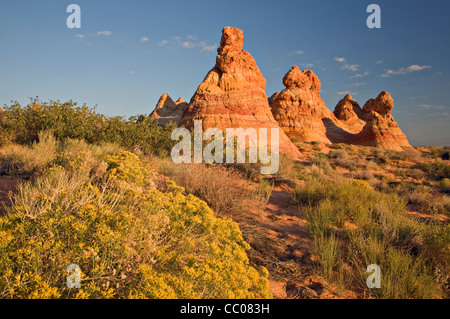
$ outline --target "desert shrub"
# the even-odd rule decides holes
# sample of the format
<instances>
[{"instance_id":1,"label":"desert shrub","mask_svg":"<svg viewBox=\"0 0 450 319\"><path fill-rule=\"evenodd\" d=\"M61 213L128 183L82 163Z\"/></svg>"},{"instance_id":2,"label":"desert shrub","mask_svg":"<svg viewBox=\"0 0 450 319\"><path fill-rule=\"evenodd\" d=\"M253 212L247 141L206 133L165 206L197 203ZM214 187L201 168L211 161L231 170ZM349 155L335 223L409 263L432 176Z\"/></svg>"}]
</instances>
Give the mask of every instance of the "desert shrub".
<instances>
[{"instance_id":1,"label":"desert shrub","mask_svg":"<svg viewBox=\"0 0 450 319\"><path fill-rule=\"evenodd\" d=\"M339 149L337 150L332 150L328 153L328 157L331 159L339 158L340 159L347 159L349 157L347 151L343 149Z\"/></svg>"},{"instance_id":2,"label":"desert shrub","mask_svg":"<svg viewBox=\"0 0 450 319\"><path fill-rule=\"evenodd\" d=\"M266 179L262 178L260 178L259 183L258 183L256 188L254 191L256 198L260 199L261 205L262 207L266 206L270 198L274 184L274 183Z\"/></svg>"},{"instance_id":3,"label":"desert shrub","mask_svg":"<svg viewBox=\"0 0 450 319\"><path fill-rule=\"evenodd\" d=\"M375 171L379 169L379 167L377 163L371 160L369 160L366 165L366 169L369 170L375 170Z\"/></svg>"},{"instance_id":4,"label":"desert shrub","mask_svg":"<svg viewBox=\"0 0 450 319\"><path fill-rule=\"evenodd\" d=\"M389 158L385 150L378 148L373 148L371 154L377 164L385 164L389 163Z\"/></svg>"},{"instance_id":5,"label":"desert shrub","mask_svg":"<svg viewBox=\"0 0 450 319\"><path fill-rule=\"evenodd\" d=\"M31 146L27 146L12 144L6 146L0 149L1 174L13 174L11 175L38 172L44 172L42 171L56 159L58 144L52 133L48 131L38 132L38 141L34 141Z\"/></svg>"},{"instance_id":6,"label":"desert shrub","mask_svg":"<svg viewBox=\"0 0 450 319\"><path fill-rule=\"evenodd\" d=\"M22 184L13 198L14 204L0 220L0 298L218 298L270 298L266 268L255 269L250 266L245 250L249 248L236 224L229 219L217 218L207 204L192 195L183 196L183 189L172 182L168 182L169 188L166 193L153 188L153 175L133 153L121 152L114 156L107 157L108 179L100 184L93 181L89 168L85 168L82 161L76 161L66 168L58 166L49 169L33 183ZM77 264L81 269L81 289L66 288L67 269L68 264Z\"/></svg>"},{"instance_id":7,"label":"desert shrub","mask_svg":"<svg viewBox=\"0 0 450 319\"><path fill-rule=\"evenodd\" d=\"M258 194L254 192L247 187L247 181L239 172L221 165L193 164L174 164L171 159L159 159L156 164L160 172L174 180L178 184L184 187L190 193L206 201L214 211L220 216L228 216L237 215L250 210L263 208L267 200L267 194Z\"/></svg>"},{"instance_id":8,"label":"desert shrub","mask_svg":"<svg viewBox=\"0 0 450 319\"><path fill-rule=\"evenodd\" d=\"M324 190L325 186L324 183L318 182L312 182L312 181L303 186L297 186L292 194L291 199L294 203L308 206L312 206L318 204L321 200L325 198Z\"/></svg>"},{"instance_id":9,"label":"desert shrub","mask_svg":"<svg viewBox=\"0 0 450 319\"><path fill-rule=\"evenodd\" d=\"M324 154L321 153L317 154L311 160L312 164L317 166L321 168L325 174L330 174L332 171L333 170L331 166L330 165L328 157Z\"/></svg>"},{"instance_id":10,"label":"desert shrub","mask_svg":"<svg viewBox=\"0 0 450 319\"><path fill-rule=\"evenodd\" d=\"M68 138L83 140L89 143L115 143L130 149L136 148L147 154L168 155L174 143L171 139L171 134L176 125L171 122L164 127L160 126L149 118L144 116L138 122L138 116L134 116L127 119L123 117L110 117L97 113L95 109L84 105L80 107L74 102L70 101L63 103L59 101L41 102L36 98L24 108L17 102L5 107L0 118L0 145L11 143L24 144L29 145L38 139L38 132L50 130L59 141Z\"/></svg>"},{"instance_id":11,"label":"desert shrub","mask_svg":"<svg viewBox=\"0 0 450 319\"><path fill-rule=\"evenodd\" d=\"M414 168L420 169L426 173L431 177L437 180L440 180L446 178L450 178L450 165L446 162L439 159L437 159L432 162L420 163L416 164Z\"/></svg>"},{"instance_id":12,"label":"desert shrub","mask_svg":"<svg viewBox=\"0 0 450 319\"><path fill-rule=\"evenodd\" d=\"M418 180L422 180L425 176L425 174L422 170L418 169L412 169L410 172L411 176L416 179Z\"/></svg>"},{"instance_id":13,"label":"desert shrub","mask_svg":"<svg viewBox=\"0 0 450 319\"><path fill-rule=\"evenodd\" d=\"M365 180L371 180L375 177L373 175L370 171L366 170L362 170L364 171L360 171L353 173L354 178Z\"/></svg>"},{"instance_id":14,"label":"desert shrub","mask_svg":"<svg viewBox=\"0 0 450 319\"><path fill-rule=\"evenodd\" d=\"M402 178L406 178L406 170L401 168L398 168L393 171L393 173L397 176L401 177Z\"/></svg>"},{"instance_id":15,"label":"desert shrub","mask_svg":"<svg viewBox=\"0 0 450 319\"><path fill-rule=\"evenodd\" d=\"M402 151L388 151L387 153L390 159L395 160L402 160L415 161L421 156L420 152L416 151L415 149L409 148Z\"/></svg>"},{"instance_id":16,"label":"desert shrub","mask_svg":"<svg viewBox=\"0 0 450 319\"><path fill-rule=\"evenodd\" d=\"M357 163L353 159L347 158L337 158L335 162L337 166L339 166L348 169L348 170L353 171L357 169L358 167Z\"/></svg>"},{"instance_id":17,"label":"desert shrub","mask_svg":"<svg viewBox=\"0 0 450 319\"><path fill-rule=\"evenodd\" d=\"M275 176L278 179L285 179L293 181L299 177L298 170L298 165L288 156L284 154L280 154L279 161L279 169Z\"/></svg>"}]
</instances>

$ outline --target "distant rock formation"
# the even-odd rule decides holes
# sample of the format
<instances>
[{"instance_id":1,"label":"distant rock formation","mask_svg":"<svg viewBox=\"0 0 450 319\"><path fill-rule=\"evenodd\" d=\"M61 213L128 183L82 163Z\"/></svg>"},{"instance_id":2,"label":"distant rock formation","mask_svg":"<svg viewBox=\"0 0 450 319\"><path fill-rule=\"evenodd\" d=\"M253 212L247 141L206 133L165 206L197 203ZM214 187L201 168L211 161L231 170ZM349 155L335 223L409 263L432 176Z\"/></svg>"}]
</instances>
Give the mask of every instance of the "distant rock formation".
<instances>
[{"instance_id":1,"label":"distant rock formation","mask_svg":"<svg viewBox=\"0 0 450 319\"><path fill-rule=\"evenodd\" d=\"M367 124L364 128L362 133L365 131L370 131L370 138L365 140L363 145L368 145L382 147L387 149L400 150L404 147L411 147L405 135L401 130L391 114L394 104L392 97L388 92L383 91L374 99L369 99L362 108L363 117Z\"/></svg>"},{"instance_id":2,"label":"distant rock formation","mask_svg":"<svg viewBox=\"0 0 450 319\"><path fill-rule=\"evenodd\" d=\"M293 66L283 78L283 84L287 87L275 96L271 110L275 118L290 138L305 142L317 141L327 143L344 143L360 145L374 146L392 150L400 150L404 147L411 147L406 137L400 129L391 114L393 103L392 97L385 91L381 92L376 99L371 99L367 101L362 109L356 101L348 93L336 106L333 113L329 110L320 96L320 81L312 71L308 70L301 71L297 66Z\"/></svg>"},{"instance_id":3,"label":"distant rock formation","mask_svg":"<svg viewBox=\"0 0 450 319\"><path fill-rule=\"evenodd\" d=\"M160 98L157 104L155 110L148 116L155 120L159 124L163 126L170 121L174 122L174 123L178 124L180 120L182 115L188 104L180 97L175 103L167 93L164 93Z\"/></svg>"},{"instance_id":4,"label":"distant rock formation","mask_svg":"<svg viewBox=\"0 0 450 319\"><path fill-rule=\"evenodd\" d=\"M342 121L349 125L354 124L357 122L360 124L364 124L360 118L362 117L362 110L358 103L354 100L350 94L347 94L343 99L339 101L335 108L334 112L333 112L337 119Z\"/></svg>"},{"instance_id":5,"label":"distant rock formation","mask_svg":"<svg viewBox=\"0 0 450 319\"><path fill-rule=\"evenodd\" d=\"M255 128L258 132L258 128L280 128L271 112L265 89L266 82L264 78L251 55L243 49L243 31L233 27L225 27L222 31L222 36L219 48L217 49L216 64L208 73L191 99L189 105L184 112L181 118L180 125L192 129L194 120L202 119L203 129L216 127L222 130L229 128ZM280 139L279 146L280 152L296 157L299 152L282 130L279 130Z\"/></svg>"}]
</instances>

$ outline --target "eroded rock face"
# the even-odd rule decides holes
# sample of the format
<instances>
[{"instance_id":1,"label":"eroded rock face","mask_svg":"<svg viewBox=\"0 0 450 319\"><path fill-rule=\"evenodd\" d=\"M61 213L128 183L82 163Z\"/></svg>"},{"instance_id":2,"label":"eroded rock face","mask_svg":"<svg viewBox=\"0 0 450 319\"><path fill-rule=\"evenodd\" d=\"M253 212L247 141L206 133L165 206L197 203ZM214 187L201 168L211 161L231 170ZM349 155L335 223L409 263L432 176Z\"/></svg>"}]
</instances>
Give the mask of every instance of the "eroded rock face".
<instances>
[{"instance_id":1,"label":"eroded rock face","mask_svg":"<svg viewBox=\"0 0 450 319\"><path fill-rule=\"evenodd\" d=\"M337 119L338 119L345 122L350 122L360 118L362 114L362 112L361 108L359 105L352 97L349 93L343 99L339 101L335 108L334 112L333 112Z\"/></svg>"},{"instance_id":2,"label":"eroded rock face","mask_svg":"<svg viewBox=\"0 0 450 319\"><path fill-rule=\"evenodd\" d=\"M275 92L275 93L271 95L268 99L269 106L272 107L274 102L274 101L279 94L281 92Z\"/></svg>"},{"instance_id":3,"label":"eroded rock face","mask_svg":"<svg viewBox=\"0 0 450 319\"><path fill-rule=\"evenodd\" d=\"M325 105L320 95L321 82L313 72L309 70L301 71L297 66L293 66L283 79L283 83L286 87L275 98L272 108L272 112L275 118L290 138L294 138L305 142L318 141L326 143L332 143L326 134L326 128L323 122L322 118L328 118L334 121L335 119L334 115Z\"/></svg>"},{"instance_id":4,"label":"eroded rock face","mask_svg":"<svg viewBox=\"0 0 450 319\"><path fill-rule=\"evenodd\" d=\"M255 128L258 132L258 128L279 128L271 112L265 89L266 82L253 58L247 51L243 50L243 31L233 27L225 27L222 31L222 36L216 59L216 64L208 73L191 99L189 105L184 112L179 125L192 129L194 120L201 119L203 128L217 127L223 131L227 128ZM281 129L279 130L280 140L280 152L296 157L300 153Z\"/></svg>"},{"instance_id":5,"label":"eroded rock face","mask_svg":"<svg viewBox=\"0 0 450 319\"><path fill-rule=\"evenodd\" d=\"M184 111L188 104L180 97L175 103L172 99L166 92L160 98L157 104L155 109L149 116L157 121L159 125L164 125L170 121L174 122L174 123L178 124Z\"/></svg>"},{"instance_id":6,"label":"eroded rock face","mask_svg":"<svg viewBox=\"0 0 450 319\"><path fill-rule=\"evenodd\" d=\"M274 116L289 137L305 142L317 141L327 143L343 143L381 147L386 149L397 150L402 150L402 147L411 147L405 136L396 123L391 114L394 103L390 94L384 91L379 94L377 98L368 100L362 109L356 101L348 93L336 106L333 113L325 105L320 95L320 81L312 71L308 70L301 71L297 66L293 66L283 78L283 84L287 87L275 96L272 108Z\"/></svg>"},{"instance_id":7,"label":"eroded rock face","mask_svg":"<svg viewBox=\"0 0 450 319\"><path fill-rule=\"evenodd\" d=\"M369 99L362 108L363 116L367 123L376 123L377 125L372 124L374 133L380 132L376 136L374 146L380 145L388 149L393 149L400 150L404 147L411 147L405 135L401 130L391 114L394 104L392 97L388 92L383 91L374 99Z\"/></svg>"}]
</instances>

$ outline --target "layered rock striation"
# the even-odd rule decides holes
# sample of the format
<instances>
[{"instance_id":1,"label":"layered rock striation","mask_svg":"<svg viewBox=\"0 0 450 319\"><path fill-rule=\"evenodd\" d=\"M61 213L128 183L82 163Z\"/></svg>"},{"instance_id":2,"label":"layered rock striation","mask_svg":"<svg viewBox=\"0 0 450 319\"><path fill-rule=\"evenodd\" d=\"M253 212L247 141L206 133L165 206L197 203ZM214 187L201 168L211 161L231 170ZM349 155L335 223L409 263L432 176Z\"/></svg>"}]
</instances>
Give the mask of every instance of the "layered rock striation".
<instances>
[{"instance_id":1,"label":"layered rock striation","mask_svg":"<svg viewBox=\"0 0 450 319\"><path fill-rule=\"evenodd\" d=\"M272 107L273 115L283 129L290 138L305 142L317 141L327 143L344 143L379 147L392 150L401 150L405 147L411 147L406 137L400 129L392 116L393 101L389 93L383 91L375 98L367 101L362 109L356 101L348 93L336 106L333 113L328 109L320 95L320 81L312 71L308 70L301 71L297 66L293 66L283 78L283 84L287 87L275 96Z\"/></svg>"},{"instance_id":2,"label":"layered rock striation","mask_svg":"<svg viewBox=\"0 0 450 319\"><path fill-rule=\"evenodd\" d=\"M258 132L258 128L265 128L270 132L270 128L279 128L271 112L265 89L266 82L254 59L247 51L243 50L243 31L233 27L224 27L219 48L217 49L216 64L208 73L192 97L188 106L181 117L180 126L192 128L195 120L202 120L203 129L214 127L224 131L228 128L255 128ZM295 157L300 153L281 129L279 129L279 151Z\"/></svg>"}]
</instances>

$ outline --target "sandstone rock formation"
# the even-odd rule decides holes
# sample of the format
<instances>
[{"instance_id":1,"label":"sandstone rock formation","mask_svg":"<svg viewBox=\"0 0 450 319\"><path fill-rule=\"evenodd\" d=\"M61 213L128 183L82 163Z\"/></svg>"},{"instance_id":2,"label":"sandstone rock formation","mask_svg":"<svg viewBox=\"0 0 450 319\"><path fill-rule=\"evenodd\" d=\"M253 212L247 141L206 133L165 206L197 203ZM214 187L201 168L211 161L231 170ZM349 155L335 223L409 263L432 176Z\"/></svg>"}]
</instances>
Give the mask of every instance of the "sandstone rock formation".
<instances>
[{"instance_id":1,"label":"sandstone rock formation","mask_svg":"<svg viewBox=\"0 0 450 319\"><path fill-rule=\"evenodd\" d=\"M388 92L382 91L377 97L376 99L369 99L362 108L363 116L367 123L366 126L369 125L373 127L372 131L375 136L374 141L370 141L368 145L377 146L381 146L387 149L395 149L400 150L404 147L411 147L405 135L401 130L391 114L394 103L392 97Z\"/></svg>"},{"instance_id":2,"label":"sandstone rock formation","mask_svg":"<svg viewBox=\"0 0 450 319\"><path fill-rule=\"evenodd\" d=\"M164 93L160 98L157 104L155 109L149 116L157 121L159 125L164 125L170 121L174 122L174 123L178 124L180 120L182 115L188 104L180 97L175 103L167 93Z\"/></svg>"},{"instance_id":3,"label":"sandstone rock formation","mask_svg":"<svg viewBox=\"0 0 450 319\"><path fill-rule=\"evenodd\" d=\"M325 118L335 119L334 115L326 106L320 95L321 82L313 72L309 70L301 71L297 66L293 66L283 79L283 84L287 87L277 95L272 106L272 112L276 120L290 138L306 142L317 141L327 143L331 143L326 134L326 128L322 119Z\"/></svg>"},{"instance_id":4,"label":"sandstone rock formation","mask_svg":"<svg viewBox=\"0 0 450 319\"><path fill-rule=\"evenodd\" d=\"M339 101L335 108L334 112L333 112L337 119L341 120L347 124L351 124L355 122L359 122L359 124L363 124L360 118L362 115L362 110L358 103L354 100L350 94L347 94L343 99Z\"/></svg>"},{"instance_id":5,"label":"sandstone rock formation","mask_svg":"<svg viewBox=\"0 0 450 319\"><path fill-rule=\"evenodd\" d=\"M320 81L312 71L308 70L301 71L297 66L293 66L283 79L283 84L287 87L275 96L271 112L289 137L305 142L317 141L327 143L343 143L381 147L392 150L400 150L404 147L411 147L405 136L396 123L391 114L393 103L392 97L385 91L381 92L376 99L371 99L367 101L362 109L356 101L348 93L336 106L333 113L329 110L320 96Z\"/></svg>"},{"instance_id":6,"label":"sandstone rock formation","mask_svg":"<svg viewBox=\"0 0 450 319\"><path fill-rule=\"evenodd\" d=\"M266 82L253 58L247 51L243 50L243 31L233 27L225 27L222 31L222 36L219 48L217 49L216 64L208 73L191 99L189 105L184 112L180 121L180 125L192 129L194 120L202 119L203 129L216 127L224 131L227 128L255 128L258 132L258 128L267 128L270 133L270 128L279 128L271 112L265 90ZM280 128L280 139L279 147L281 152L296 157L300 153Z\"/></svg>"}]
</instances>

